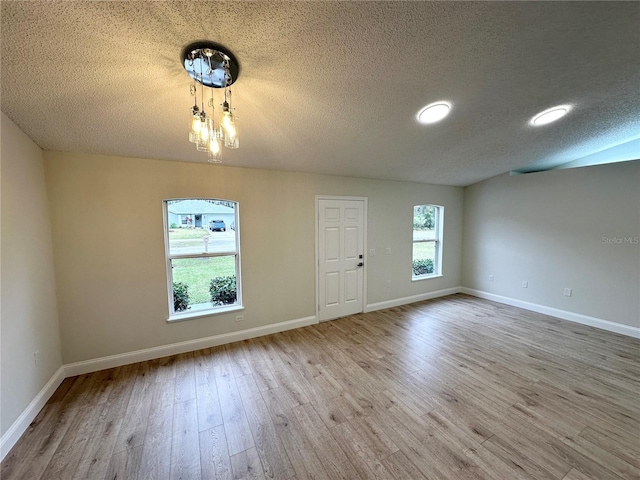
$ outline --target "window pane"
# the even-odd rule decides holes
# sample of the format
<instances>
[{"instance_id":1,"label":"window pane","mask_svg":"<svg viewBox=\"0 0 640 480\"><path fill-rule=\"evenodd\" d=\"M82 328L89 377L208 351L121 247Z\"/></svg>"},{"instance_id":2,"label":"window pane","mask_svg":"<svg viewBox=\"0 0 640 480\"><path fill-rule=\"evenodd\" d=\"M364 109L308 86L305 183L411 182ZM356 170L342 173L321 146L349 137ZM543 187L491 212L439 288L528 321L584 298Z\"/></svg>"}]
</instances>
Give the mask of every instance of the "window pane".
<instances>
[{"instance_id":1,"label":"window pane","mask_svg":"<svg viewBox=\"0 0 640 480\"><path fill-rule=\"evenodd\" d=\"M413 276L425 275L434 273L435 258L436 250L436 242L417 242L413 244Z\"/></svg>"},{"instance_id":2,"label":"window pane","mask_svg":"<svg viewBox=\"0 0 640 480\"><path fill-rule=\"evenodd\" d=\"M171 200L167 202L167 221L169 229L169 255L189 254L237 252L235 227L236 207L235 202L199 199L188 199L186 200Z\"/></svg>"},{"instance_id":3,"label":"window pane","mask_svg":"<svg viewBox=\"0 0 640 480\"><path fill-rule=\"evenodd\" d=\"M413 241L426 240L436 240L437 216L437 210L435 206L427 205L419 205L414 207L413 228Z\"/></svg>"},{"instance_id":4,"label":"window pane","mask_svg":"<svg viewBox=\"0 0 640 480\"><path fill-rule=\"evenodd\" d=\"M431 240L435 240L436 238L436 230L434 229L416 230L414 228L413 235L413 241Z\"/></svg>"},{"instance_id":5,"label":"window pane","mask_svg":"<svg viewBox=\"0 0 640 480\"><path fill-rule=\"evenodd\" d=\"M413 213L413 240L412 273L413 277L423 277L441 274L442 262L441 256L442 252L442 216L443 212L442 207L434 205L415 205Z\"/></svg>"},{"instance_id":6,"label":"window pane","mask_svg":"<svg viewBox=\"0 0 640 480\"><path fill-rule=\"evenodd\" d=\"M213 307L237 303L236 276L236 256L220 256L199 258L175 259L171 260L173 277L174 307L176 313L205 309L209 309ZM185 286L188 299L180 296L185 290ZM213 280L214 284L214 292L209 291Z\"/></svg>"}]
</instances>

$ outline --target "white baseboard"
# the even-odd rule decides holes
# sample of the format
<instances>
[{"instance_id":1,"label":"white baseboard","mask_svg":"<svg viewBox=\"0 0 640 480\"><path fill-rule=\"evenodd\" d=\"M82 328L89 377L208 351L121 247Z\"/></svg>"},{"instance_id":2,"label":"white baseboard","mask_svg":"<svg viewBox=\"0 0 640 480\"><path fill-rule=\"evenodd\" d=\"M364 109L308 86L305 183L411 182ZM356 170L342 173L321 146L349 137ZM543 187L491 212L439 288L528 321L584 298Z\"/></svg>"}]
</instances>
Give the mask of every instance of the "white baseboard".
<instances>
[{"instance_id":1,"label":"white baseboard","mask_svg":"<svg viewBox=\"0 0 640 480\"><path fill-rule=\"evenodd\" d=\"M69 377L106 369L129 364L197 350L271 334L319 323L315 316L302 318L239 331L165 345L141 350L83 361L65 365L65 376Z\"/></svg>"},{"instance_id":2,"label":"white baseboard","mask_svg":"<svg viewBox=\"0 0 640 480\"><path fill-rule=\"evenodd\" d=\"M555 308L533 303L498 295L465 287L461 287L460 292L477 297L505 304L548 315L589 326L628 336L636 338L640 338L640 328L617 323L602 319Z\"/></svg>"},{"instance_id":3,"label":"white baseboard","mask_svg":"<svg viewBox=\"0 0 640 480\"><path fill-rule=\"evenodd\" d=\"M372 304L368 304L365 308L365 313L384 309L431 299L445 296L460 293L460 287L455 287L426 293L407 297L400 298Z\"/></svg>"},{"instance_id":4,"label":"white baseboard","mask_svg":"<svg viewBox=\"0 0 640 480\"><path fill-rule=\"evenodd\" d=\"M0 462L16 443L55 391L65 378L65 369L62 365L54 374L22 413L0 439Z\"/></svg>"}]
</instances>

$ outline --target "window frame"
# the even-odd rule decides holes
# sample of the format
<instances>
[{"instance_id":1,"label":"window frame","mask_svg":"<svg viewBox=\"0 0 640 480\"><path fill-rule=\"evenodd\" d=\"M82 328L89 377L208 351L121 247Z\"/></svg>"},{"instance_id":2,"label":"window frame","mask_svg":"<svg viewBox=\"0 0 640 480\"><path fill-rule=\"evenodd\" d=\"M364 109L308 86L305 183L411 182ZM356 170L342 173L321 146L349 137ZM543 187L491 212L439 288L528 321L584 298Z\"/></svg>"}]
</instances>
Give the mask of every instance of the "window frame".
<instances>
[{"instance_id":1,"label":"window frame","mask_svg":"<svg viewBox=\"0 0 640 480\"><path fill-rule=\"evenodd\" d=\"M412 207L412 231L412 245L411 249L412 253L411 258L411 277L412 281L419 281L427 279L442 277L443 236L444 226L444 206L433 204L417 204ZM413 237L414 232L413 223L416 207L422 207L422 206L435 208L435 239L419 240L414 240ZM434 271L430 274L414 275L413 270L413 251L415 243L434 243Z\"/></svg>"},{"instance_id":2,"label":"window frame","mask_svg":"<svg viewBox=\"0 0 640 480\"><path fill-rule=\"evenodd\" d=\"M244 310L242 299L240 229L239 211L240 207L239 202L231 200L216 198L194 197L186 197L182 198L170 198L162 200L165 253L165 260L169 314L167 322L171 323L191 319L222 314L237 311ZM201 200L234 203L234 219L235 249L221 252L208 252L181 254L171 254L169 236L169 220L168 203L182 200ZM200 309L193 311L175 312L174 307L173 282L173 272L172 261L178 259L224 257L226 256L235 256L236 288L236 303L222 306L212 306L207 309Z\"/></svg>"}]
</instances>

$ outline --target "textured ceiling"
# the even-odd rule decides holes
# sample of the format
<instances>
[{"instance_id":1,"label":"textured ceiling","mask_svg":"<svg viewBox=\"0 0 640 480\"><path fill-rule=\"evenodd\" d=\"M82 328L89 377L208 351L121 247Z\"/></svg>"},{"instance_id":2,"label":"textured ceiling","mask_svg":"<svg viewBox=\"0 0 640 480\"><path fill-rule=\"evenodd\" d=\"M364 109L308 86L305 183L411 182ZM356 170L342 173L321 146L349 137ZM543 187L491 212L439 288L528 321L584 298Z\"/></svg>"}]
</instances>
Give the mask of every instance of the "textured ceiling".
<instances>
[{"instance_id":1,"label":"textured ceiling","mask_svg":"<svg viewBox=\"0 0 640 480\"><path fill-rule=\"evenodd\" d=\"M465 185L515 169L541 169L577 159L640 137L640 2L257 2L85 1L79 2L1 1L1 109L43 149L201 162L206 162L206 154L197 152L187 140L190 107L189 78L180 63L181 49L193 40L208 39L225 45L238 57L242 69L233 94L239 120L240 150L223 150L223 162L227 165L458 185ZM449 117L430 126L419 125L414 118L421 106L443 99L454 105ZM565 102L576 105L571 114L554 124L533 129L527 122L536 112Z\"/></svg>"}]
</instances>

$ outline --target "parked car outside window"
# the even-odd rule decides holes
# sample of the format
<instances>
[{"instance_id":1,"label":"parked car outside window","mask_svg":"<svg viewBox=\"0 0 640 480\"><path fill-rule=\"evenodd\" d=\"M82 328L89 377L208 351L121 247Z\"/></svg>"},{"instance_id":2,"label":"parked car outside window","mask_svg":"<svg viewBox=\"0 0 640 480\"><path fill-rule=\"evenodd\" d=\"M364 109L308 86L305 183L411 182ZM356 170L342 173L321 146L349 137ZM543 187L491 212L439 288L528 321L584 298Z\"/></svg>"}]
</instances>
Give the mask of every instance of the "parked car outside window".
<instances>
[{"instance_id":1,"label":"parked car outside window","mask_svg":"<svg viewBox=\"0 0 640 480\"><path fill-rule=\"evenodd\" d=\"M212 220L210 223L209 229L212 231L219 231L223 232L226 231L226 225L224 221L222 220Z\"/></svg>"}]
</instances>

